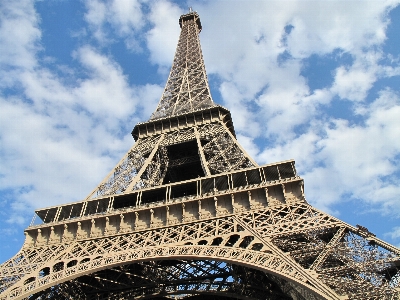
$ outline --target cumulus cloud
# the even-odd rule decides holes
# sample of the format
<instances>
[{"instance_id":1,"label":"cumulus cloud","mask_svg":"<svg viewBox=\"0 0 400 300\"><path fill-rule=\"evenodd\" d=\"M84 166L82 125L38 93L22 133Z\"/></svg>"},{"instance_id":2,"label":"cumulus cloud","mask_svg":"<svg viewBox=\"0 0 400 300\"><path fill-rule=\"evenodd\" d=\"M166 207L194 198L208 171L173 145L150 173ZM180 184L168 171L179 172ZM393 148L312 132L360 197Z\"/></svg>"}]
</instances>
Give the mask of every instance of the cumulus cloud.
<instances>
[{"instance_id":1,"label":"cumulus cloud","mask_svg":"<svg viewBox=\"0 0 400 300\"><path fill-rule=\"evenodd\" d=\"M281 161L289 159L296 159L296 163L300 168L302 170L307 170L311 168L315 165L315 161L312 158L315 152L319 150L316 143L320 140L319 132L314 132L311 130L295 138L290 140L285 143L277 144L271 147L265 149L257 155L257 159L259 162L264 164L269 163L276 161Z\"/></svg>"},{"instance_id":2,"label":"cumulus cloud","mask_svg":"<svg viewBox=\"0 0 400 300\"><path fill-rule=\"evenodd\" d=\"M370 91L377 81L389 76L396 76L396 64L391 65L384 62L385 55L380 48L386 40L386 30L389 23L388 12L397 5L397 1L370 1L362 5L356 1L341 2L323 1L280 2L266 1L247 5L243 3L227 8L224 2L204 2L198 8L205 26L201 35L207 70L220 79L220 93L226 106L232 110L236 129L249 145L255 140L260 151L256 157L262 163L295 158L306 179L308 198L321 208L328 209L345 195L379 207L382 212L399 214L392 209L395 205L394 194L398 193L395 161L399 151L397 143L387 143L398 138L396 134L397 124L398 94L389 90L383 90L375 100L370 98ZM315 55L322 57L339 50L353 58L353 62L337 66L332 73L332 84L322 89L310 90L308 80L302 72L305 58ZM337 100L364 103L350 105L347 115L331 116L328 111L332 105L337 105ZM354 124L356 117L363 120L361 124ZM355 11L364 17L355 18ZM377 117L382 115L388 115L387 119Z\"/></svg>"},{"instance_id":3,"label":"cumulus cloud","mask_svg":"<svg viewBox=\"0 0 400 300\"><path fill-rule=\"evenodd\" d=\"M32 1L25 0L16 2L11 0L9 1L3 1L0 5L0 19L2 20L0 24L0 43L3 47L0 47L0 66L2 70L16 67L33 68L36 64L35 53L40 47L38 42L41 36L41 32L39 28L39 18L34 8ZM3 78L7 81L7 76Z\"/></svg>"},{"instance_id":4,"label":"cumulus cloud","mask_svg":"<svg viewBox=\"0 0 400 300\"><path fill-rule=\"evenodd\" d=\"M275 114L279 116L286 111L288 115L278 119L298 121L288 127L309 121L308 114L303 111L314 111L313 103L302 105L303 99L310 95L306 82L300 75L302 64L302 59L313 54L322 55L328 54L338 49L355 56L357 64L348 69L341 65L336 71L336 77L332 93L351 100L359 100L364 98L376 79L377 70L374 63L367 65L362 60L371 55L367 50L385 42L385 30L388 24L387 11L395 5L395 1L381 2L372 1L361 7L357 1L352 1L337 3L329 1L292 1L289 6L285 1L276 2L272 1L261 2L257 1L248 6L241 3L228 9L224 2L208 2L200 6L199 11L207 11L203 16L207 25L201 35L207 40L203 45L208 71L219 75L223 81L233 82L240 90L244 101L260 94L258 98L266 109L262 114L269 113L268 118ZM355 11L367 18L354 18ZM224 97L224 101L230 106L230 99ZM279 128L286 125L277 123L274 127ZM224 22L220 22L221 16L231 15L224 18ZM296 107L296 111L288 112L292 107ZM285 63L279 63L283 58ZM220 57L226 57L221 61ZM288 133L287 129L282 132Z\"/></svg>"},{"instance_id":5,"label":"cumulus cloud","mask_svg":"<svg viewBox=\"0 0 400 300\"><path fill-rule=\"evenodd\" d=\"M334 88L333 86L332 91L337 93L341 98L351 100L357 101L361 101L365 99L368 91L372 86L376 79L373 73L367 71L362 69L357 69L347 70L343 65L336 70Z\"/></svg>"},{"instance_id":6,"label":"cumulus cloud","mask_svg":"<svg viewBox=\"0 0 400 300\"><path fill-rule=\"evenodd\" d=\"M150 107L155 107L161 92L161 86L149 84L132 86L128 83L128 79L120 65L112 57L89 45L84 45L71 51L79 72L74 71L63 74L64 78L41 63L37 56L41 36L37 14L30 2L11 2L2 13L4 19L0 32L5 50L16 48L21 58L16 60L11 51L3 50L1 73L11 91L0 98L0 131L2 163L0 169L0 189L15 191L10 195L15 198L10 206L12 210L8 216L8 221L20 224L26 222L26 212L30 214L33 208L42 207L79 200L85 196L107 173L133 143L129 133L142 114L150 115ZM103 2L90 2L87 17L92 25L104 23L111 13L118 16L114 24L121 35L128 34L129 28L140 28L139 15L132 19L127 15L138 9L132 2L107 2L111 7L110 13ZM22 28L24 25L24 36L13 40L4 38L16 28Z\"/></svg>"},{"instance_id":7,"label":"cumulus cloud","mask_svg":"<svg viewBox=\"0 0 400 300\"><path fill-rule=\"evenodd\" d=\"M150 8L150 13L148 17L152 27L146 35L147 46L150 52L150 56L151 62L158 65L166 71L165 67L170 67L172 62L178 40L180 29L178 23L179 16L185 12L177 5L167 1L159 1L157 2L153 2Z\"/></svg>"},{"instance_id":8,"label":"cumulus cloud","mask_svg":"<svg viewBox=\"0 0 400 300\"><path fill-rule=\"evenodd\" d=\"M114 0L110 1L94 0L86 1L87 12L85 14L85 21L89 24L89 28L92 32L95 39L102 44L113 42L115 34L119 38L123 38L126 44L131 50L140 51L140 48L137 35L140 30L145 24L145 22L142 10L142 1L136 0Z\"/></svg>"},{"instance_id":9,"label":"cumulus cloud","mask_svg":"<svg viewBox=\"0 0 400 300\"><path fill-rule=\"evenodd\" d=\"M89 111L97 116L109 116L103 121L107 122L124 118L128 115L135 113L136 100L133 96L133 91L127 83L127 79L120 66L111 59L99 53L91 47L82 47L76 51L76 56L79 61L88 71L88 79L80 82L78 87L73 91L79 99L79 103Z\"/></svg>"},{"instance_id":10,"label":"cumulus cloud","mask_svg":"<svg viewBox=\"0 0 400 300\"><path fill-rule=\"evenodd\" d=\"M397 158L400 153L400 145L399 141L400 135L398 119L400 119L400 102L399 95L390 90L386 90L381 92L379 97L368 107L365 113L365 125L357 126L348 124L348 122L341 120L336 121L331 127L326 130L326 137L317 143L322 149L320 153L320 159L340 181L337 192L350 193L355 197L374 204L380 204L386 213L392 212L400 216L400 211L396 202L396 194L400 195L400 191L395 173L399 171ZM382 180L388 176L391 180Z\"/></svg>"},{"instance_id":11,"label":"cumulus cloud","mask_svg":"<svg viewBox=\"0 0 400 300\"><path fill-rule=\"evenodd\" d=\"M338 201L343 196L353 199L359 199L371 205L378 205L383 213L400 215L397 203L397 197L400 193L399 182L396 173L400 171L398 164L398 157L400 153L400 126L398 121L400 117L400 99L398 94L391 90L385 90L370 104L366 104L362 112L365 118L364 123L359 125L350 124L346 119L333 119L325 124L320 121L313 122L310 126L310 130L294 139L266 149L257 158L263 162L281 160L287 158L296 158L298 167L302 170L306 180L308 197L312 202L325 210L329 210L329 206Z\"/></svg>"},{"instance_id":12,"label":"cumulus cloud","mask_svg":"<svg viewBox=\"0 0 400 300\"><path fill-rule=\"evenodd\" d=\"M230 104L230 110L234 118L235 122L235 128L243 133L247 128L252 128L253 130L247 132L247 135L254 138L260 135L260 129L258 126L257 120L252 118L254 115L251 108L247 102L241 101L243 96L237 87L233 84L229 82L223 82L220 87L220 92L223 98L229 99Z\"/></svg>"},{"instance_id":13,"label":"cumulus cloud","mask_svg":"<svg viewBox=\"0 0 400 300\"><path fill-rule=\"evenodd\" d=\"M392 232L386 234L389 235L393 238L400 238L400 227L394 227Z\"/></svg>"},{"instance_id":14,"label":"cumulus cloud","mask_svg":"<svg viewBox=\"0 0 400 300\"><path fill-rule=\"evenodd\" d=\"M336 48L340 48L347 52L357 52L364 48L367 48L384 42L386 37L385 32L388 22L387 15L388 9L392 8L398 3L395 1L369 1L362 5L357 1L348 1L339 3L332 1L296 1L295 17L292 14L290 23L293 27L293 29L288 37L288 48L294 57L308 56L312 53L322 54L331 52ZM364 16L361 18L355 17L355 14Z\"/></svg>"},{"instance_id":15,"label":"cumulus cloud","mask_svg":"<svg viewBox=\"0 0 400 300\"><path fill-rule=\"evenodd\" d=\"M361 55L354 54L355 59L354 63L350 67L346 66L341 66L335 70L334 83L331 89L331 93L337 94L340 98L352 101L362 101L366 99L368 92L379 77L385 76L384 73L385 66L379 66L379 60L382 59L382 54L373 50L362 53Z\"/></svg>"}]
</instances>

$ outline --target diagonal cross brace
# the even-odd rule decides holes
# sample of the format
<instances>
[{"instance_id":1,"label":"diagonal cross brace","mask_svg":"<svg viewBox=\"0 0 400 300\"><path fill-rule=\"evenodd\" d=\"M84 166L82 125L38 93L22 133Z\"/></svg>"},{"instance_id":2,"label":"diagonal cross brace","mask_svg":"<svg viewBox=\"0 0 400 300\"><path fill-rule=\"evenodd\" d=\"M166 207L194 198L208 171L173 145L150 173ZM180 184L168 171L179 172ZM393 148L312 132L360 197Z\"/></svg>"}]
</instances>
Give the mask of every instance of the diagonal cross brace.
<instances>
[{"instance_id":1,"label":"diagonal cross brace","mask_svg":"<svg viewBox=\"0 0 400 300\"><path fill-rule=\"evenodd\" d=\"M326 295L327 299L337 300L341 300L348 299L347 296L341 296L337 295L334 291L327 286L318 279L317 279L315 275L310 272L305 270L302 266L299 265L292 259L284 253L270 241L264 237L262 237L259 233L248 226L243 222L237 216L233 216L236 222L246 230L250 232L254 237L256 237L276 255L292 267L298 272L302 274L308 281L312 286L319 290L322 294Z\"/></svg>"}]
</instances>

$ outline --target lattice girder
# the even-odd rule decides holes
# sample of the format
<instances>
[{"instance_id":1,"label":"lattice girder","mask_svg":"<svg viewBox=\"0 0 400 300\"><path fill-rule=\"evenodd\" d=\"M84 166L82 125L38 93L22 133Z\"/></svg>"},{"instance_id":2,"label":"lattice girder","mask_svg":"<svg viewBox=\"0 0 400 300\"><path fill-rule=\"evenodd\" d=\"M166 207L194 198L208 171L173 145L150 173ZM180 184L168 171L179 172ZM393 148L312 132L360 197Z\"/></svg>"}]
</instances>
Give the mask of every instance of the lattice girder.
<instances>
[{"instance_id":1,"label":"lattice girder","mask_svg":"<svg viewBox=\"0 0 400 300\"><path fill-rule=\"evenodd\" d=\"M186 113L205 108L215 106L210 94L207 77L198 35L201 30L200 20L197 13L193 12L181 17L180 21L181 27L181 31L173 63L167 83L157 108L150 119L164 118Z\"/></svg>"},{"instance_id":2,"label":"lattice girder","mask_svg":"<svg viewBox=\"0 0 400 300\"><path fill-rule=\"evenodd\" d=\"M374 256L368 255L368 262L350 261L348 257L354 257L354 253L360 256L363 252L353 246L362 240L364 244L369 242L358 234L356 229L316 210L306 203L295 205L268 206L261 209L254 209L238 214L201 221L193 221L166 227L158 227L148 230L116 235L104 235L101 239L77 240L67 246L58 248L50 245L46 247L38 248L35 257L48 258L25 268L26 274L13 285L7 287L3 293L10 295L26 295L88 274L94 273L102 269L134 262L164 259L206 259L219 260L257 269L293 282L314 293L323 290L319 297L330 299L340 299L340 295L352 295L353 299L369 299L378 293L395 294L394 286L399 282L370 282L359 276L368 271L376 274L385 269L384 264L399 263L399 255L381 247L374 252ZM313 271L302 265L301 247L306 252L308 243L315 244L317 240L323 252L326 248L329 253L324 258L317 269ZM330 242L334 240L342 255L341 263L346 264L341 270L332 265L324 266L324 261L329 261L332 250ZM50 271L46 276L40 278L41 270L53 270L56 265L61 263L65 266L62 270L55 272ZM291 225L296 218L303 221L301 232ZM294 230L283 235L277 226L278 222L283 226ZM356 274L352 281L340 280L340 275ZM326 222L315 228L315 215ZM260 216L269 216L263 219L263 223L272 227L260 226ZM379 245L379 240L374 237L370 237L375 245ZM281 241L286 236L287 244ZM288 262L287 252L292 258ZM304 282L310 282L312 287L308 286ZM304 243L304 236L309 238ZM283 251L278 248L286 247ZM314 262L318 258L316 254ZM358 285L359 289L353 287ZM15 299L11 297L5 299Z\"/></svg>"},{"instance_id":3,"label":"lattice girder","mask_svg":"<svg viewBox=\"0 0 400 300\"><path fill-rule=\"evenodd\" d=\"M170 260L164 261L131 264L111 269L114 273L110 274L104 271L96 272L89 277L62 284L57 286L59 288L64 285L73 286L83 286L88 299L134 299L175 296L181 298L197 299L196 296L206 300L207 295L216 296L220 299L260 299L272 294L279 299L293 299L288 295L294 295L297 300L313 300L318 298L294 285L277 277L256 270L214 261L190 261ZM120 281L126 283L122 286L108 279L117 272L121 274L128 274L125 279ZM41 299L45 299L47 293L43 291ZM143 277L143 271L146 272L147 277Z\"/></svg>"},{"instance_id":4,"label":"lattice girder","mask_svg":"<svg viewBox=\"0 0 400 300\"><path fill-rule=\"evenodd\" d=\"M267 257L260 257L256 259L258 265L266 262L282 264L279 259L289 254L292 258L291 262L280 270L280 274L272 273L287 278L293 275L293 270L300 270L318 281L313 286L321 284L331 287L337 294L350 295L356 290L351 287L352 282L362 288L363 294L359 299L368 299L379 293L396 293L394 289L398 284L398 272L399 252L397 248L388 246L367 232L351 226L313 208L304 201L301 180L294 177L255 185L247 185L239 189L215 191L192 198L183 198L178 202L164 203L154 207L139 206L134 210L112 211L105 215L92 216L91 219L67 220L63 226L67 230L55 240L50 237L59 231L53 228L47 237L43 236L54 224L45 224L27 230L27 241L25 246L17 256L2 266L3 290L6 293L22 284L21 289L26 283L30 286L41 283L44 279L37 277L41 269L53 270L56 265L62 263L65 273L58 273L54 280L44 282L50 285L65 279L66 274L72 274L69 280L78 274L70 269L82 266L80 272L95 272L97 266L112 267L105 261L121 264L128 263L132 260L142 258L128 253L131 248L150 249L157 252L172 245L167 255L190 253L215 253L216 249L222 249L220 245L228 245L231 257L212 256L215 260L219 259L241 264L235 259L244 260L254 257L255 253L282 253L277 262ZM161 208L167 213L167 219L161 222L156 220ZM354 274L353 281L337 279L342 275ZM246 248L242 254L232 254L231 249L242 249ZM271 167L260 167L259 172L268 174ZM277 187L283 192L284 200L277 198ZM393 274L383 279L381 274L387 270ZM281 173L288 167L277 165ZM173 245L186 248L180 252ZM192 247L202 246L195 251L188 250ZM376 274L367 278L360 274ZM368 283L368 278L375 278L373 283ZM235 183L235 175L229 180ZM106 256L111 253L117 258ZM249 169L247 178L253 171ZM310 254L309 249L313 249L314 254ZM320 254L314 252L320 248ZM263 271L273 272L268 268ZM73 239L65 239L68 235ZM181 215L174 219L177 213Z\"/></svg>"},{"instance_id":5,"label":"lattice girder","mask_svg":"<svg viewBox=\"0 0 400 300\"><path fill-rule=\"evenodd\" d=\"M49 264L42 265L34 280L32 274L27 274L20 282L9 289L3 296L9 296L1 299L20 299L36 292L75 278L95 272L99 270L135 261L135 262L168 259L205 259L220 260L226 262L230 262L265 271L285 278L297 284L305 285L306 288L317 294L316 289L310 286L305 283L315 281L312 277L290 261L285 257L280 257L270 251L257 251L240 248L200 245L169 245L138 247L132 249L133 246L129 247L122 251L116 251L117 248L104 250L98 240L97 241L87 242L81 245L76 245L67 256L73 255L77 263L71 264L71 260L64 262L64 265L71 265L56 272L52 272L55 266L64 260L60 260ZM42 270L48 270L44 276L40 277L43 272ZM187 238L183 242L187 242Z\"/></svg>"},{"instance_id":6,"label":"lattice girder","mask_svg":"<svg viewBox=\"0 0 400 300\"><path fill-rule=\"evenodd\" d=\"M150 135L147 127L146 134L142 133L136 143L96 189L91 192L87 199L92 199L102 196L110 196L150 187L161 185L165 179L168 169L178 165L168 157L167 150L168 146L195 141L197 145L195 150L196 154L192 159L201 161L202 172L199 176L218 174L256 166L257 165L239 144L229 128L224 123L227 116L218 110L212 117L213 111L205 110L196 113L202 117L202 121L196 121L196 115L192 115L194 122L187 121L189 117L185 116L186 123L184 127L179 124L170 124L170 128L152 131ZM190 163L190 158L181 158L181 164ZM204 114L209 118L204 120Z\"/></svg>"}]
</instances>

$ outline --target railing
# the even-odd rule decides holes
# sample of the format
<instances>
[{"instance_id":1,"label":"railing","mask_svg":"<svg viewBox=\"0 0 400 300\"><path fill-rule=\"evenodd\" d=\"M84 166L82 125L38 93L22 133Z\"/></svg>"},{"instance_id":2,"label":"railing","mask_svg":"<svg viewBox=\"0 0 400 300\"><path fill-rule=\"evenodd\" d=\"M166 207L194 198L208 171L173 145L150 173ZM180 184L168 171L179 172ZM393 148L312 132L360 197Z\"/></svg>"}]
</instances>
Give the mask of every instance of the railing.
<instances>
[{"instance_id":1,"label":"railing","mask_svg":"<svg viewBox=\"0 0 400 300\"><path fill-rule=\"evenodd\" d=\"M205 195L219 191L230 190L263 183L267 183L297 177L293 160L278 163L255 167L242 170L189 180L140 190L136 190L132 192L110 196L53 207L42 209L35 212L38 217L32 220L31 226L47 223L51 223L94 215L104 214L114 210L136 207L150 206L167 203L172 203L181 198L193 197Z\"/></svg>"}]
</instances>

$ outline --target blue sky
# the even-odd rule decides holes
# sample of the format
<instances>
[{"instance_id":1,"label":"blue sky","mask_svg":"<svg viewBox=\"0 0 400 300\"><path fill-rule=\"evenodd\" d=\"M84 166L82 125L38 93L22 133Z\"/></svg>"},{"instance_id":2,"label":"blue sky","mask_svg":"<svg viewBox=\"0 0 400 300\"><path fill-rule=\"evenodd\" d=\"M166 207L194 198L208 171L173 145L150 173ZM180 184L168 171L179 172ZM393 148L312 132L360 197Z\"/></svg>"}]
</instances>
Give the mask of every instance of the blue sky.
<instances>
[{"instance_id":1,"label":"blue sky","mask_svg":"<svg viewBox=\"0 0 400 300\"><path fill-rule=\"evenodd\" d=\"M400 246L400 42L397 35L400 30L400 1L187 1L74 1L50 0L46 1L4 0L0 5L0 262L5 261L18 251L24 240L23 229L29 225L34 209L84 199L134 143L130 133L136 122L146 121L156 107L164 87L173 58L179 34L178 17L191 6L200 14L203 30L200 35L205 62L214 101L230 109L239 141L260 165L293 158L300 174L305 180L306 199L313 205L353 225L360 224L390 243Z\"/></svg>"}]
</instances>

